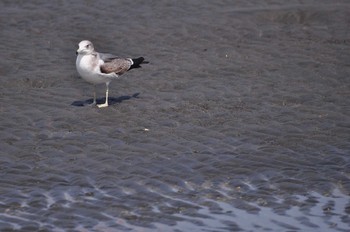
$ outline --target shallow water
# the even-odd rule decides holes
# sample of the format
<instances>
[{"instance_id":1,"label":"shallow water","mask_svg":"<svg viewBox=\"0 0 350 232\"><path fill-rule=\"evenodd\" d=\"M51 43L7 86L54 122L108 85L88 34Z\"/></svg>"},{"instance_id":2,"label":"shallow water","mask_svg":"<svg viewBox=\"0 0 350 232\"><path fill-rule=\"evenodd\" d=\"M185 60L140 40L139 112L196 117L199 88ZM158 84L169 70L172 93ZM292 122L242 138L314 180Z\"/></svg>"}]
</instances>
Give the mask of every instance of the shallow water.
<instances>
[{"instance_id":1,"label":"shallow water","mask_svg":"<svg viewBox=\"0 0 350 232\"><path fill-rule=\"evenodd\" d=\"M349 48L350 4L346 1L267 1L183 1L172 2L112 1L48 1L1 1L0 6L0 49L2 56L0 60L1 89L0 94L0 231L348 231L350 224L350 156L350 110ZM110 85L111 106L103 110L87 106L92 97L92 86L80 79L75 69L75 52L78 42L84 39L91 40L98 51L133 57L144 56L150 63L128 73ZM103 101L104 86L98 86L99 101Z\"/></svg>"}]
</instances>

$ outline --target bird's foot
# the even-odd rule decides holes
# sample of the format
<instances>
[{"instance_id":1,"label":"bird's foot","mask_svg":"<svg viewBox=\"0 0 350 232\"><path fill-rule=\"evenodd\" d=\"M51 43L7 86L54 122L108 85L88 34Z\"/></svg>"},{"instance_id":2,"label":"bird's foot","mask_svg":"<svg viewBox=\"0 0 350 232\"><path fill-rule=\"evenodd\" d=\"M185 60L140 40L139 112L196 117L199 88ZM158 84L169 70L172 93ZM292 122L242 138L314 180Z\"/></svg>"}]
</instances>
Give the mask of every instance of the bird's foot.
<instances>
[{"instance_id":1,"label":"bird's foot","mask_svg":"<svg viewBox=\"0 0 350 232\"><path fill-rule=\"evenodd\" d=\"M96 105L100 108L108 107L108 103L103 103L105 104L98 104Z\"/></svg>"},{"instance_id":2,"label":"bird's foot","mask_svg":"<svg viewBox=\"0 0 350 232\"><path fill-rule=\"evenodd\" d=\"M97 105L96 101L95 101L91 103L86 104L89 106L93 107Z\"/></svg>"}]
</instances>

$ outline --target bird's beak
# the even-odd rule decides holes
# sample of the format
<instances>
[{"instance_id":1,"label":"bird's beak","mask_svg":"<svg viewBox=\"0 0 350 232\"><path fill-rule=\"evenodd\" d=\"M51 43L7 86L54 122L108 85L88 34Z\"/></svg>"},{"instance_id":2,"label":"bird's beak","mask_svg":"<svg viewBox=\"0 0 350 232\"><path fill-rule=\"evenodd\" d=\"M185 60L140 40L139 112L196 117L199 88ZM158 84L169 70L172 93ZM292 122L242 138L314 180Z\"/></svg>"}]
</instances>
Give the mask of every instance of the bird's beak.
<instances>
[{"instance_id":1,"label":"bird's beak","mask_svg":"<svg viewBox=\"0 0 350 232\"><path fill-rule=\"evenodd\" d=\"M80 52L81 51L79 47L76 52L76 54L77 56Z\"/></svg>"}]
</instances>

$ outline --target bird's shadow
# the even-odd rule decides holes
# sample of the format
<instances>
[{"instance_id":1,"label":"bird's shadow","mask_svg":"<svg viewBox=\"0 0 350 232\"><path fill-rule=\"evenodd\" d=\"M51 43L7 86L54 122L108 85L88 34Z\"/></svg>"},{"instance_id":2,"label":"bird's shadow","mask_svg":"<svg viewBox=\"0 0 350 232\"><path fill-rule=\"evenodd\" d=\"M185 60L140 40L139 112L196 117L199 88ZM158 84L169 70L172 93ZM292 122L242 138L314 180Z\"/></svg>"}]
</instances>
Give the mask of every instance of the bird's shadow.
<instances>
[{"instance_id":1,"label":"bird's shadow","mask_svg":"<svg viewBox=\"0 0 350 232\"><path fill-rule=\"evenodd\" d=\"M136 93L130 96L111 97L108 98L108 104L111 105L112 105L123 102L123 101L128 100L134 98L138 98L138 97L140 93ZM90 105L93 103L93 99L91 97L90 99L84 100L80 100L72 102L71 105L75 106L80 107L88 105ZM97 98L96 100L97 104L102 104L105 102L105 98Z\"/></svg>"}]
</instances>

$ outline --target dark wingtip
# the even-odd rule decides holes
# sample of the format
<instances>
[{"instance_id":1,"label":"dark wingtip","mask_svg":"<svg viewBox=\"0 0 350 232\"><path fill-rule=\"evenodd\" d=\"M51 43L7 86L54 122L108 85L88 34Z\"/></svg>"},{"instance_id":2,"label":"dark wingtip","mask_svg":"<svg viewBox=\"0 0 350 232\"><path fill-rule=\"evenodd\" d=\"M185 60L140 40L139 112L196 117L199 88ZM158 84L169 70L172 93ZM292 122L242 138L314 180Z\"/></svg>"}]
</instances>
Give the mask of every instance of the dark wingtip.
<instances>
[{"instance_id":1,"label":"dark wingtip","mask_svg":"<svg viewBox=\"0 0 350 232\"><path fill-rule=\"evenodd\" d=\"M140 58L133 59L134 63L136 63L140 64L144 61L144 57L138 57Z\"/></svg>"},{"instance_id":2,"label":"dark wingtip","mask_svg":"<svg viewBox=\"0 0 350 232\"><path fill-rule=\"evenodd\" d=\"M141 57L133 59L132 58L133 64L130 68L130 69L137 68L141 67L140 64L146 64L150 62L146 61L145 61L144 57Z\"/></svg>"}]
</instances>

